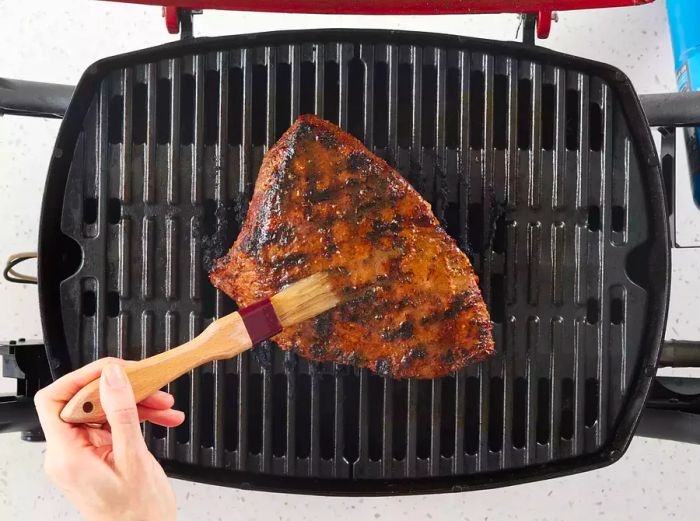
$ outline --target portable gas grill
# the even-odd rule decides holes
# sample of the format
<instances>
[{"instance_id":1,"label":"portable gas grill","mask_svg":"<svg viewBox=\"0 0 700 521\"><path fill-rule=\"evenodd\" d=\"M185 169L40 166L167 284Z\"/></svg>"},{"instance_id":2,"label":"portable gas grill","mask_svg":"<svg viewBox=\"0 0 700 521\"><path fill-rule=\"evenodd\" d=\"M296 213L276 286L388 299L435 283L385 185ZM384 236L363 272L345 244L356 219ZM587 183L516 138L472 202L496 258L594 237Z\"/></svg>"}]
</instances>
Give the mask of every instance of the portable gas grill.
<instances>
[{"instance_id":1,"label":"portable gas grill","mask_svg":"<svg viewBox=\"0 0 700 521\"><path fill-rule=\"evenodd\" d=\"M674 192L675 126L700 124L700 99L692 94L649 96L642 105L627 77L614 67L534 47L534 31L554 1L501 1L501 10L538 12L525 18L526 44L497 42L436 34L356 30L316 30L191 39L102 60L89 67L75 89L0 80L0 111L63 118L47 177L39 239L39 289L44 338L42 343L14 342L3 347L5 369L20 380L18 396L0 402L0 430L21 430L26 439L41 439L30 399L36 390L62 374L103 356L143 358L187 341L236 305L210 285L206 274L213 260L226 252L240 229L263 154L300 113L316 113L348 130L405 176L432 205L437 217L471 259L491 313L498 354L488 361L437 380L394 380L342 365L310 363L267 342L235 359L208 364L170 385L177 407L188 412L185 424L172 430L146 424L144 432L150 448L172 476L245 488L330 494L384 494L456 491L503 485L583 471L609 464L621 457L642 418L638 433L700 443L700 385L691 379L655 378L668 308ZM662 364L698 364L700 346L676 342L663 347ZM191 11L179 7L166 9L169 27L191 31ZM635 0L560 1L561 7L634 4ZM188 8L201 4L272 8L272 3L178 2ZM648 124L663 127L661 168ZM444 2L464 13L496 2ZM352 2L359 11L396 6L389 2ZM438 10L438 1L406 3ZM300 0L286 3L291 10L308 5ZM317 10L330 10L331 2L315 2Z\"/></svg>"}]
</instances>

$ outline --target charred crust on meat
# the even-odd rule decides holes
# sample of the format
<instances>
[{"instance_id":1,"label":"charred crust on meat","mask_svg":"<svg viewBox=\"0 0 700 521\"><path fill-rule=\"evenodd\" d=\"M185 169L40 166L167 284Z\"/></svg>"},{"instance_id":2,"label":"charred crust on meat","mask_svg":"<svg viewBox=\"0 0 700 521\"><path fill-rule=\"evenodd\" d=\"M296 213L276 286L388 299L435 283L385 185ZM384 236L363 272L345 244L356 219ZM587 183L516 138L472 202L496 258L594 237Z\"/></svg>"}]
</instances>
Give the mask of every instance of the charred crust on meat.
<instances>
[{"instance_id":1,"label":"charred crust on meat","mask_svg":"<svg viewBox=\"0 0 700 521\"><path fill-rule=\"evenodd\" d=\"M314 327L316 332L321 338L326 339L330 337L332 330L333 323L331 314L326 312L318 316L314 321Z\"/></svg>"},{"instance_id":2,"label":"charred crust on meat","mask_svg":"<svg viewBox=\"0 0 700 521\"><path fill-rule=\"evenodd\" d=\"M391 329L385 329L381 334L382 339L386 341L405 340L411 338L414 334L414 326L413 322L405 319L397 328Z\"/></svg>"},{"instance_id":3,"label":"charred crust on meat","mask_svg":"<svg viewBox=\"0 0 700 521\"><path fill-rule=\"evenodd\" d=\"M394 257L388 260L389 272L394 277L398 278L402 275L401 266L401 258Z\"/></svg>"},{"instance_id":4,"label":"charred crust on meat","mask_svg":"<svg viewBox=\"0 0 700 521\"><path fill-rule=\"evenodd\" d=\"M417 225L417 226L426 227L432 226L434 223L432 219L431 219L429 215L421 213L422 214L419 214L413 218L413 223Z\"/></svg>"},{"instance_id":5,"label":"charred crust on meat","mask_svg":"<svg viewBox=\"0 0 700 521\"><path fill-rule=\"evenodd\" d=\"M322 344L316 343L309 348L309 351L314 358L322 358L326 353L327 352L325 348Z\"/></svg>"},{"instance_id":6,"label":"charred crust on meat","mask_svg":"<svg viewBox=\"0 0 700 521\"><path fill-rule=\"evenodd\" d=\"M492 324L490 320L476 320L478 333L478 338L481 343L486 343L491 336L492 328Z\"/></svg>"},{"instance_id":7,"label":"charred crust on meat","mask_svg":"<svg viewBox=\"0 0 700 521\"><path fill-rule=\"evenodd\" d=\"M240 249L244 252L252 255L256 255L260 253L266 244L268 244L274 240L274 235L264 223L264 220L259 220L252 228L249 234L245 235L240 244ZM278 215L281 211L280 201L275 192L271 190L265 194L260 207L260 213L268 219L274 215Z\"/></svg>"},{"instance_id":8,"label":"charred crust on meat","mask_svg":"<svg viewBox=\"0 0 700 521\"><path fill-rule=\"evenodd\" d=\"M287 269L292 267L305 265L308 260L308 256L303 253L295 253L289 255L285 257L275 259L271 262L271 266L273 270Z\"/></svg>"},{"instance_id":9,"label":"charred crust on meat","mask_svg":"<svg viewBox=\"0 0 700 521\"><path fill-rule=\"evenodd\" d=\"M347 161L347 167L349 171L353 172L370 168L372 164L371 160L365 154L360 151L354 151L348 156Z\"/></svg>"},{"instance_id":10,"label":"charred crust on meat","mask_svg":"<svg viewBox=\"0 0 700 521\"><path fill-rule=\"evenodd\" d=\"M335 253L338 251L338 246L333 242L328 242L325 247L325 249L324 253L326 257L330 257Z\"/></svg>"},{"instance_id":11,"label":"charred crust on meat","mask_svg":"<svg viewBox=\"0 0 700 521\"><path fill-rule=\"evenodd\" d=\"M457 295L453 298L448 308L441 312L431 314L421 319L421 323L424 325L443 320L450 319L454 319L461 312L471 307L472 303L469 298L471 293L466 292Z\"/></svg>"},{"instance_id":12,"label":"charred crust on meat","mask_svg":"<svg viewBox=\"0 0 700 521\"><path fill-rule=\"evenodd\" d=\"M457 357L458 361L459 361L463 363L467 361L470 357L472 352L468 349L464 347L460 347L456 349Z\"/></svg>"},{"instance_id":13,"label":"charred crust on meat","mask_svg":"<svg viewBox=\"0 0 700 521\"><path fill-rule=\"evenodd\" d=\"M276 178L276 188L272 187L269 191L278 201L277 215L281 212L281 201L286 197L290 190L297 175L294 169L290 168L285 171L281 168L274 171L272 176Z\"/></svg>"},{"instance_id":14,"label":"charred crust on meat","mask_svg":"<svg viewBox=\"0 0 700 521\"><path fill-rule=\"evenodd\" d=\"M427 354L426 350L424 346L415 346L406 352L402 357L401 361L401 365L405 368L411 367L416 360L423 360L426 358Z\"/></svg>"},{"instance_id":15,"label":"charred crust on meat","mask_svg":"<svg viewBox=\"0 0 700 521\"><path fill-rule=\"evenodd\" d=\"M375 288L369 288L358 294L358 296L351 300L348 304L354 306L358 307L370 303L374 300L375 296ZM353 291L357 291L356 289Z\"/></svg>"},{"instance_id":16,"label":"charred crust on meat","mask_svg":"<svg viewBox=\"0 0 700 521\"><path fill-rule=\"evenodd\" d=\"M426 351L425 347L421 346L416 346L411 349L408 354L409 358L421 360L425 358L426 356Z\"/></svg>"},{"instance_id":17,"label":"charred crust on meat","mask_svg":"<svg viewBox=\"0 0 700 521\"><path fill-rule=\"evenodd\" d=\"M329 149L335 149L339 147L339 143L336 137L331 133L324 130L318 131L317 137L320 144Z\"/></svg>"},{"instance_id":18,"label":"charred crust on meat","mask_svg":"<svg viewBox=\"0 0 700 521\"><path fill-rule=\"evenodd\" d=\"M446 318L453 318L457 316L462 310L466 309L467 305L468 294L461 294L454 297L451 303L449 308L445 311L444 316Z\"/></svg>"},{"instance_id":19,"label":"charred crust on meat","mask_svg":"<svg viewBox=\"0 0 700 521\"><path fill-rule=\"evenodd\" d=\"M366 366L367 362L367 358L355 351L353 351L347 356L346 361L347 363L354 366Z\"/></svg>"},{"instance_id":20,"label":"charred crust on meat","mask_svg":"<svg viewBox=\"0 0 700 521\"><path fill-rule=\"evenodd\" d=\"M360 202L354 205L354 209L351 209L354 215L356 224L360 224L364 216L375 210L380 207L379 201L371 200L370 201Z\"/></svg>"},{"instance_id":21,"label":"charred crust on meat","mask_svg":"<svg viewBox=\"0 0 700 521\"><path fill-rule=\"evenodd\" d=\"M448 349L442 356L442 361L447 364L452 364L455 360L454 354L452 350L453 349Z\"/></svg>"},{"instance_id":22,"label":"charred crust on meat","mask_svg":"<svg viewBox=\"0 0 700 521\"><path fill-rule=\"evenodd\" d=\"M349 309L343 316L344 319L351 323L362 323L366 321L366 318L361 311L354 309Z\"/></svg>"},{"instance_id":23,"label":"charred crust on meat","mask_svg":"<svg viewBox=\"0 0 700 521\"><path fill-rule=\"evenodd\" d=\"M372 225L373 231L379 233L383 233L389 231L395 233L401 230L400 220L397 218L387 223L379 220L373 220Z\"/></svg>"},{"instance_id":24,"label":"charred crust on meat","mask_svg":"<svg viewBox=\"0 0 700 521\"><path fill-rule=\"evenodd\" d=\"M256 255L260 253L261 248L261 244L255 240L259 233L257 229L258 227L255 225L250 233L242 237L242 239L239 243L239 250L244 253L252 255Z\"/></svg>"},{"instance_id":25,"label":"charred crust on meat","mask_svg":"<svg viewBox=\"0 0 700 521\"><path fill-rule=\"evenodd\" d=\"M317 191L315 190L306 192L305 196L307 200L313 203L317 203L326 201L330 200L335 197L339 190L335 188L328 188L321 190Z\"/></svg>"},{"instance_id":26,"label":"charred crust on meat","mask_svg":"<svg viewBox=\"0 0 700 521\"><path fill-rule=\"evenodd\" d=\"M396 235L391 238L392 247L397 250L399 250L403 252L403 250L406 246L406 240L402 237L398 235Z\"/></svg>"},{"instance_id":27,"label":"charred crust on meat","mask_svg":"<svg viewBox=\"0 0 700 521\"><path fill-rule=\"evenodd\" d=\"M314 130L315 126L307 120L303 120L296 126L296 132L293 134L292 145L296 145L298 140L306 139L314 136Z\"/></svg>"},{"instance_id":28,"label":"charred crust on meat","mask_svg":"<svg viewBox=\"0 0 700 521\"><path fill-rule=\"evenodd\" d=\"M395 219L389 222L385 222L375 218L372 222L372 228L367 236L368 240L375 241L386 236L395 236L401 229L401 225L399 220Z\"/></svg>"},{"instance_id":29,"label":"charred crust on meat","mask_svg":"<svg viewBox=\"0 0 700 521\"><path fill-rule=\"evenodd\" d=\"M218 276L217 272L225 270L227 266L231 261L230 253L222 257L213 261L210 272L210 276Z\"/></svg>"},{"instance_id":30,"label":"charred crust on meat","mask_svg":"<svg viewBox=\"0 0 700 521\"><path fill-rule=\"evenodd\" d=\"M293 227L288 224L284 223L281 224L270 233L264 245L271 244L277 244L280 246L285 247L289 245L294 240L295 236L295 232Z\"/></svg>"},{"instance_id":31,"label":"charred crust on meat","mask_svg":"<svg viewBox=\"0 0 700 521\"><path fill-rule=\"evenodd\" d=\"M389 376L391 372L391 367L390 363L387 359L381 358L376 361L375 368L376 373L382 376Z\"/></svg>"}]
</instances>

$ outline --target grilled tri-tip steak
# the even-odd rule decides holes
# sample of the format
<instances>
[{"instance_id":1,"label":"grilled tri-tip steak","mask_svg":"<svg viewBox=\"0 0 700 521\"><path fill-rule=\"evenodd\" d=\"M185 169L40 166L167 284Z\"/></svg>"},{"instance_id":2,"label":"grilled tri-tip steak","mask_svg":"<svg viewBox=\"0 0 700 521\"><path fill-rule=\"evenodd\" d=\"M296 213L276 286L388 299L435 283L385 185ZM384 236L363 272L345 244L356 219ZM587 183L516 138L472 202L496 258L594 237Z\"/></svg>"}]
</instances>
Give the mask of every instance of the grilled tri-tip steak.
<instances>
[{"instance_id":1,"label":"grilled tri-tip steak","mask_svg":"<svg viewBox=\"0 0 700 521\"><path fill-rule=\"evenodd\" d=\"M468 258L440 226L428 203L390 166L366 149L361 142L331 123L311 115L302 115L270 150L263 161L243 228L226 258L219 259L210 275L212 283L244 307L276 292L285 285L316 272L330 271L339 290L353 295L347 303L305 323L287 329L274 338L282 349L293 350L309 359L350 364L395 377L436 378L483 359L494 351L489 315Z\"/></svg>"}]
</instances>

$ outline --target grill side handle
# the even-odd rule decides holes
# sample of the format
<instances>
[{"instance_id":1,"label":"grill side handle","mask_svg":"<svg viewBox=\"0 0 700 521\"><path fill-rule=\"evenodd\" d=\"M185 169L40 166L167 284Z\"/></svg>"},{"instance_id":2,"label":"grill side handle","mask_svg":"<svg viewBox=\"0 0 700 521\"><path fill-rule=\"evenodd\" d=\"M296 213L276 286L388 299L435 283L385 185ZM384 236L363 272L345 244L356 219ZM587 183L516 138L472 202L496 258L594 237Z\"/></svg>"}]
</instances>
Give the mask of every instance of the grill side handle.
<instances>
[{"instance_id":1,"label":"grill side handle","mask_svg":"<svg viewBox=\"0 0 700 521\"><path fill-rule=\"evenodd\" d=\"M0 117L4 114L13 115L63 119L75 87L69 85L45 83L5 78L0 78Z\"/></svg>"},{"instance_id":2,"label":"grill side handle","mask_svg":"<svg viewBox=\"0 0 700 521\"><path fill-rule=\"evenodd\" d=\"M239 313L232 313L214 322L194 339L178 347L128 365L125 370L133 389L136 401L140 402L182 375L195 368L211 361L231 358L252 347L252 342ZM105 414L100 402L99 389L100 383L98 378L81 389L66 405L61 413L61 418L68 423L91 423L100 424L105 422Z\"/></svg>"}]
</instances>

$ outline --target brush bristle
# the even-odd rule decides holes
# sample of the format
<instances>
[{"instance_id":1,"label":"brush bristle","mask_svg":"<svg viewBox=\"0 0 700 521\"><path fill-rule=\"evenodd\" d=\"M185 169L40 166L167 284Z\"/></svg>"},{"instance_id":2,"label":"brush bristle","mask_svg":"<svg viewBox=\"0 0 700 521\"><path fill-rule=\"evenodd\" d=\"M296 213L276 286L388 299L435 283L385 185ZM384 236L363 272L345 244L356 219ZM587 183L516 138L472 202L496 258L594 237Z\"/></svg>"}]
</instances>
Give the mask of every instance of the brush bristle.
<instances>
[{"instance_id":1,"label":"brush bristle","mask_svg":"<svg viewBox=\"0 0 700 521\"><path fill-rule=\"evenodd\" d=\"M328 275L324 273L317 273L290 285L275 295L270 299L283 327L287 327L314 317L336 306L341 302L333 289Z\"/></svg>"}]
</instances>

